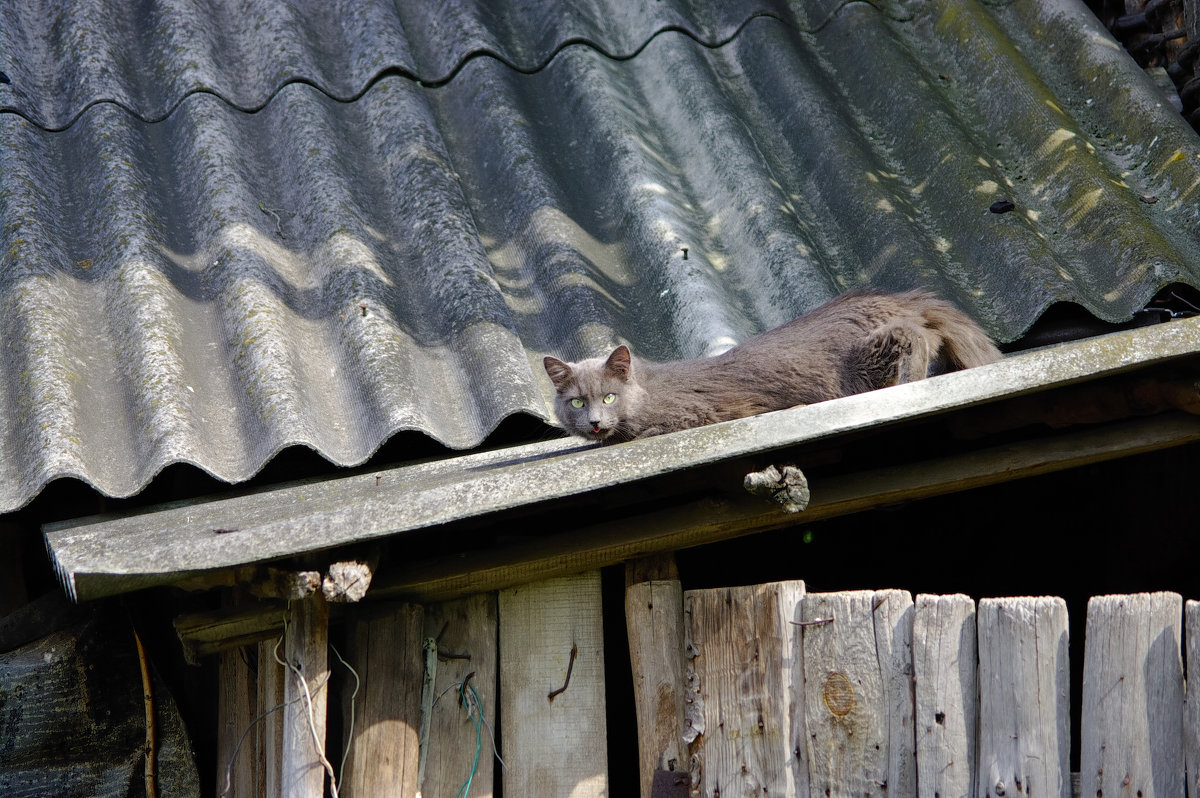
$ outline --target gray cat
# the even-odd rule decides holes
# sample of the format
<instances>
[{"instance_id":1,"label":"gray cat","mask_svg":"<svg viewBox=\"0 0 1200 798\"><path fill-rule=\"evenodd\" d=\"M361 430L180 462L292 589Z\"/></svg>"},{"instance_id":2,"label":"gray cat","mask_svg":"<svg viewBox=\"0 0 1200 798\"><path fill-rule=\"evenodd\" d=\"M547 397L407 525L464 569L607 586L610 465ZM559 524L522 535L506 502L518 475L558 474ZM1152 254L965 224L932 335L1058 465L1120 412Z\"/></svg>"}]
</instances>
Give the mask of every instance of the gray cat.
<instances>
[{"instance_id":1,"label":"gray cat","mask_svg":"<svg viewBox=\"0 0 1200 798\"><path fill-rule=\"evenodd\" d=\"M920 379L933 374L981 365L998 360L1002 355L980 327L952 304L920 290L897 294L847 293L792 321L760 335L714 357L654 364L632 357L627 347L619 346L609 356L569 363L547 356L543 363L556 389L555 412L566 431L590 440L610 443L635 439L835 398Z\"/></svg>"}]
</instances>

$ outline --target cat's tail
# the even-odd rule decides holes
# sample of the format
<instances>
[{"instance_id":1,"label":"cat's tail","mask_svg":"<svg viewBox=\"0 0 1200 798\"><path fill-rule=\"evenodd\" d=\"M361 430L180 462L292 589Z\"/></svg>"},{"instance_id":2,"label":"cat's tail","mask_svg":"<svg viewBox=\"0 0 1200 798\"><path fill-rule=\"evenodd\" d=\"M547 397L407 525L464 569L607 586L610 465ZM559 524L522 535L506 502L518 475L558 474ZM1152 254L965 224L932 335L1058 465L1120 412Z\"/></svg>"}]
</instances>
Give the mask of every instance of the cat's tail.
<instances>
[{"instance_id":1,"label":"cat's tail","mask_svg":"<svg viewBox=\"0 0 1200 798\"><path fill-rule=\"evenodd\" d=\"M942 341L941 353L958 369L964 369L999 361L1003 356L991 339L977 323L951 303L929 295L922 312L927 326L940 334Z\"/></svg>"}]
</instances>

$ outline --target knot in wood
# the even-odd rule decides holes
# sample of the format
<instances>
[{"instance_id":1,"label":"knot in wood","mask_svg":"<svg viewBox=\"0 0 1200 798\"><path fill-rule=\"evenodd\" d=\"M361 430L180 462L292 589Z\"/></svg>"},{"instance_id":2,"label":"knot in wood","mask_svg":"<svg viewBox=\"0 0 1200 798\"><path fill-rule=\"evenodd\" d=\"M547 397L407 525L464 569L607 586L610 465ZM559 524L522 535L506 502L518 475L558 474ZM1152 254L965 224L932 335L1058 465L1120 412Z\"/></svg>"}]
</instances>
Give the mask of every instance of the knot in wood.
<instances>
[{"instance_id":1,"label":"knot in wood","mask_svg":"<svg viewBox=\"0 0 1200 798\"><path fill-rule=\"evenodd\" d=\"M828 674L824 684L822 694L824 702L831 713L836 716L843 717L850 713L856 705L856 700L852 684L849 679L844 673L835 671Z\"/></svg>"},{"instance_id":2,"label":"knot in wood","mask_svg":"<svg viewBox=\"0 0 1200 798\"><path fill-rule=\"evenodd\" d=\"M744 479L744 487L749 492L778 503L785 512L794 513L806 509L810 500L810 492L806 477L796 466L786 465L781 468L771 465L761 471L748 473Z\"/></svg>"}]
</instances>

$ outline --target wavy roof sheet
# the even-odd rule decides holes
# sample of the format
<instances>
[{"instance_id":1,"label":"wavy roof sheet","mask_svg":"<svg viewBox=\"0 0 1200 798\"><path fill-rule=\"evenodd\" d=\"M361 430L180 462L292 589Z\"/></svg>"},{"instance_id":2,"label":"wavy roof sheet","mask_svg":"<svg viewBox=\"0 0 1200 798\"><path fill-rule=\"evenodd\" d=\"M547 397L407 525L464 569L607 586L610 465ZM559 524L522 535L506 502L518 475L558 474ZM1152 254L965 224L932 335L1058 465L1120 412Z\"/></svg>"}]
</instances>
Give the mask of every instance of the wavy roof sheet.
<instances>
[{"instance_id":1,"label":"wavy roof sheet","mask_svg":"<svg viewBox=\"0 0 1200 798\"><path fill-rule=\"evenodd\" d=\"M1165 283L1200 279L1200 142L1085 8L1072 0L1031 4L768 2L729 12L724 3L569 4L353 3L292 11L276 3L199 4L162 0L137 17L122 2L16 3L0 31L0 112L0 511L22 506L50 479L73 475L116 497L136 493L166 464L188 461L230 482L248 478L282 447L303 443L338 464L360 463L396 431L417 429L454 448L473 447L511 413L549 417L541 354L581 357L623 339L648 358L700 356L782 322L850 287L931 287L956 301L1003 341L1018 337L1051 302L1074 300L1108 321L1126 318ZM1016 207L1006 214L988 212L1003 197Z\"/></svg>"}]
</instances>

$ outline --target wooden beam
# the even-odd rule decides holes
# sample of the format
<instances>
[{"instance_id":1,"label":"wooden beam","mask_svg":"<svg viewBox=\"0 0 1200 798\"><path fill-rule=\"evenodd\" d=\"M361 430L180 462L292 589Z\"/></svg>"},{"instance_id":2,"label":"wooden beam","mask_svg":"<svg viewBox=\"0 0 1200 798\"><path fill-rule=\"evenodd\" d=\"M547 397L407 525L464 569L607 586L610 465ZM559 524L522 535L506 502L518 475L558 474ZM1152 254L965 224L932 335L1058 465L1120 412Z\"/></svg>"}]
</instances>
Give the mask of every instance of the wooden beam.
<instances>
[{"instance_id":1,"label":"wooden beam","mask_svg":"<svg viewBox=\"0 0 1200 798\"><path fill-rule=\"evenodd\" d=\"M811 505L802 513L790 514L741 490L740 478L724 493L716 485L710 497L649 512L633 518L595 524L501 548L471 551L449 557L394 564L388 577L375 579L368 598L440 601L606 566L658 553L696 546L801 523L805 524L888 505L961 491L1200 441L1200 419L1178 411L945 457L813 481ZM175 624L186 653L200 657L279 634L279 609L269 605L255 610L200 613L178 617Z\"/></svg>"},{"instance_id":2,"label":"wooden beam","mask_svg":"<svg viewBox=\"0 0 1200 798\"><path fill-rule=\"evenodd\" d=\"M921 461L811 482L812 502L804 512L789 515L774 505L741 492L740 484L715 488L713 497L649 512L632 519L595 524L502 549L469 552L449 558L402 564L388 578L376 580L373 596L400 596L430 600L445 599L612 564L658 552L677 550L798 523L809 523L887 505L941 495L1043 474L1200 440L1200 418L1178 412L984 449L931 461Z\"/></svg>"}]
</instances>

